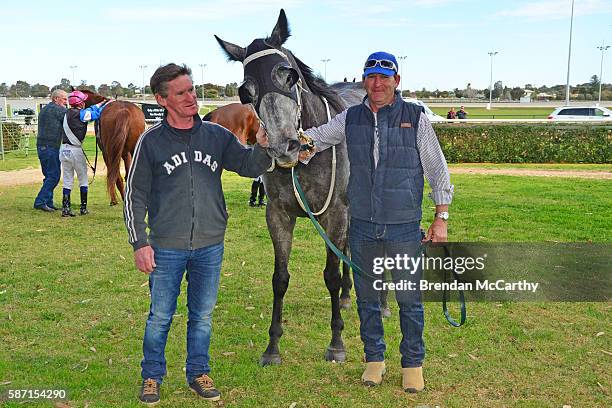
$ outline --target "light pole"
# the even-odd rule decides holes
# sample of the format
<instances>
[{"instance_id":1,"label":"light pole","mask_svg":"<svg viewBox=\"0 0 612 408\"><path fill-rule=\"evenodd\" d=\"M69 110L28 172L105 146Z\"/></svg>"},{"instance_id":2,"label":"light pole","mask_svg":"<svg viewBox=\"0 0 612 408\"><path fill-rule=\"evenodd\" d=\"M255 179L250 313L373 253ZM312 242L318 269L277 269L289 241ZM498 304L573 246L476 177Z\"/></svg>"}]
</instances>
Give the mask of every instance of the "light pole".
<instances>
[{"instance_id":1,"label":"light pole","mask_svg":"<svg viewBox=\"0 0 612 408\"><path fill-rule=\"evenodd\" d=\"M204 68L208 65L206 64L199 64L199 65L201 68L202 86L202 108L204 105L204 101L205 95L204 88L205 90L204 83Z\"/></svg>"},{"instance_id":2,"label":"light pole","mask_svg":"<svg viewBox=\"0 0 612 408\"><path fill-rule=\"evenodd\" d=\"M604 51L605 51L611 47L610 45L605 46L602 44L602 45L597 47L601 52L601 59L599 83L599 95L598 102L600 105L601 101L601 98L602 80L603 67Z\"/></svg>"},{"instance_id":3,"label":"light pole","mask_svg":"<svg viewBox=\"0 0 612 408\"><path fill-rule=\"evenodd\" d=\"M141 67L142 75L142 95L143 103L145 100L146 91L145 76L145 70L147 67L147 65L139 65L140 69Z\"/></svg>"},{"instance_id":4,"label":"light pole","mask_svg":"<svg viewBox=\"0 0 612 408\"><path fill-rule=\"evenodd\" d=\"M326 83L326 66L328 61L329 63L330 59L321 59L321 62L325 63L324 64L324 79Z\"/></svg>"},{"instance_id":5,"label":"light pole","mask_svg":"<svg viewBox=\"0 0 612 408\"><path fill-rule=\"evenodd\" d=\"M571 52L572 34L573 24L574 4L574 0L572 0L571 16L570 23L569 47L568 54L567 76L566 89L566 106L570 105L569 104L570 96L570 87L569 83L570 79L570 68Z\"/></svg>"},{"instance_id":6,"label":"light pole","mask_svg":"<svg viewBox=\"0 0 612 408\"><path fill-rule=\"evenodd\" d=\"M75 65L71 65L70 68L72 71L72 80L71 84L74 88L75 80L75 70L79 67Z\"/></svg>"},{"instance_id":7,"label":"light pole","mask_svg":"<svg viewBox=\"0 0 612 408\"><path fill-rule=\"evenodd\" d=\"M490 110L492 105L492 99L493 79L493 57L498 54L498 51L491 51L487 53L490 57L490 98L489 103L486 108L486 109Z\"/></svg>"},{"instance_id":8,"label":"light pole","mask_svg":"<svg viewBox=\"0 0 612 408\"><path fill-rule=\"evenodd\" d=\"M400 62L400 68L399 66L400 72L400 96L403 97L403 84L402 80L403 76L403 66L404 60L408 57L404 55L405 56L399 56L397 57Z\"/></svg>"}]
</instances>

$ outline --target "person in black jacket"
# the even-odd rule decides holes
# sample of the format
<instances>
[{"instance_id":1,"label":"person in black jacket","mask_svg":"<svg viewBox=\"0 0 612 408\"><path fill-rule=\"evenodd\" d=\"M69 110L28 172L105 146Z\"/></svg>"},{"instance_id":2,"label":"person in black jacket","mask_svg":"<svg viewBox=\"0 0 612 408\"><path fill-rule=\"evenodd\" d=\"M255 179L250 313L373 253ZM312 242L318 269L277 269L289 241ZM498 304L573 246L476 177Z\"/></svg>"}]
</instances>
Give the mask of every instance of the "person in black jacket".
<instances>
[{"instance_id":1,"label":"person in black jacket","mask_svg":"<svg viewBox=\"0 0 612 408\"><path fill-rule=\"evenodd\" d=\"M62 138L62 123L66 110L67 96L66 92L60 89L55 89L51 95L51 103L47 104L40 112L38 119L37 146L37 152L44 177L43 184L34 202L34 208L51 213L57 209L54 205L53 200L53 191L59 182L61 171L61 166L59 156L59 150Z\"/></svg>"},{"instance_id":2,"label":"person in black jacket","mask_svg":"<svg viewBox=\"0 0 612 408\"><path fill-rule=\"evenodd\" d=\"M212 313L216 302L224 245L223 241L227 222L227 214L221 183L221 170L226 169L247 177L257 177L270 167L271 159L267 152L268 141L263 127L257 135L257 143L252 150L244 148L232 133L221 126L201 120L198 114L199 109L189 67L171 64L157 68L149 82L159 105L165 108L164 121L144 132L137 143L126 187L124 215L130 243L133 247L136 267L149 276L151 303L143 340L142 383L139 400L152 405L160 400L159 389L166 371L164 352L184 273L188 274L187 296L188 314L186 376L190 389L202 398L215 401L221 397L210 376L209 353L212 323ZM145 216L148 216L149 234L146 230Z\"/></svg>"}]
</instances>

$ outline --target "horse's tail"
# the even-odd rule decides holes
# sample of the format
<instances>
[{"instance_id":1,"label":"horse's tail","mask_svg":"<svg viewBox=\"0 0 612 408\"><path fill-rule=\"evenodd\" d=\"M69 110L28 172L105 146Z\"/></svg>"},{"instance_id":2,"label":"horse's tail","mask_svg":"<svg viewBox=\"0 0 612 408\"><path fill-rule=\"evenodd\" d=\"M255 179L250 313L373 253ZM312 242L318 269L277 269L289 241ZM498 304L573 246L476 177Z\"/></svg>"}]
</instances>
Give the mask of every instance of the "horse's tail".
<instances>
[{"instance_id":1,"label":"horse's tail","mask_svg":"<svg viewBox=\"0 0 612 408\"><path fill-rule=\"evenodd\" d=\"M107 190L112 202L116 203L116 192L115 188L117 181L121 176L120 171L120 165L124 148L128 135L130 122L128 109L122 108L117 112L113 128L111 132L105 136L104 148L106 152L107 166Z\"/></svg>"}]
</instances>

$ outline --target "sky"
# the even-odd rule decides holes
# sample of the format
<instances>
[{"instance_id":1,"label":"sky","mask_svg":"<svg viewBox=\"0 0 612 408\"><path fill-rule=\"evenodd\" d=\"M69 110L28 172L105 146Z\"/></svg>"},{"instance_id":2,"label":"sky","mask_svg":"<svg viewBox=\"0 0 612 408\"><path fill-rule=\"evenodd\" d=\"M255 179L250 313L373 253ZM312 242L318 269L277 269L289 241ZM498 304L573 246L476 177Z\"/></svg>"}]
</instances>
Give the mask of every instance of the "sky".
<instances>
[{"instance_id":1,"label":"sky","mask_svg":"<svg viewBox=\"0 0 612 408\"><path fill-rule=\"evenodd\" d=\"M491 67L490 51L499 51L493 59L493 80L510 86L566 84L571 6L572 0L387 0L382 2L350 0L228 0L130 1L103 0L95 2L53 1L30 0L22 2L4 2L0 10L0 34L4 40L0 53L0 82L11 84L19 80L52 86L59 83L61 78L98 85L116 80L126 87L130 82L138 86L149 79L157 66L171 62L184 63L192 68L194 81L221 84L243 81L242 64L228 61L212 35L244 47L254 39L268 36L276 23L280 9L285 8L292 35L284 45L330 83L361 76L364 61L371 52L382 50L406 57L401 64L402 89L462 89L470 82L473 88L485 89L489 86ZM612 0L575 0L570 77L570 84L588 82L591 76L600 74L601 51L595 48L603 43L612 45ZM612 83L612 48L604 54L603 82Z\"/></svg>"}]
</instances>

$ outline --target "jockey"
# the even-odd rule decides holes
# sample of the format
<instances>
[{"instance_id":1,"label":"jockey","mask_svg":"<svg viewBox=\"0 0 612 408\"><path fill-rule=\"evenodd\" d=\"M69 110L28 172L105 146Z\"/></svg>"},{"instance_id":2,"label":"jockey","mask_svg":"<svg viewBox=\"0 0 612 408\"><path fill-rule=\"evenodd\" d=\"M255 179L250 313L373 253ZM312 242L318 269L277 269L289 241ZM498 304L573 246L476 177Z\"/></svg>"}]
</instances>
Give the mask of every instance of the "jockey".
<instances>
[{"instance_id":1,"label":"jockey","mask_svg":"<svg viewBox=\"0 0 612 408\"><path fill-rule=\"evenodd\" d=\"M88 122L98 120L102 111L101 105L105 102L85 108L85 102L89 95L77 90L69 94L68 101L70 108L66 113L63 120L63 133L64 133L60 150L60 157L63 173L63 188L62 217L75 216L71 209L70 197L74 179L75 171L79 181L81 197L80 214L84 215L88 214L87 205L88 184L87 167L86 158L82 147L82 143L86 135Z\"/></svg>"}]
</instances>

